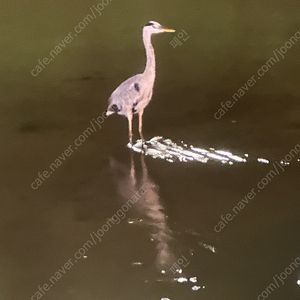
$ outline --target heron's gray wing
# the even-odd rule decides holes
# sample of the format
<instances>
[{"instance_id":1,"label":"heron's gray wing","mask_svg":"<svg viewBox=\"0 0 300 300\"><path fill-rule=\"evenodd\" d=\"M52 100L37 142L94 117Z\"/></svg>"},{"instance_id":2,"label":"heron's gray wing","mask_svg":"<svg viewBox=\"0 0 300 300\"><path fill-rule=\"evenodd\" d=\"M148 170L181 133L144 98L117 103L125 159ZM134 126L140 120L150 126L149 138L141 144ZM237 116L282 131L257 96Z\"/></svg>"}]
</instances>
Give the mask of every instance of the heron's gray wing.
<instances>
[{"instance_id":1,"label":"heron's gray wing","mask_svg":"<svg viewBox=\"0 0 300 300\"><path fill-rule=\"evenodd\" d=\"M137 105L140 100L141 95L140 90L141 92L141 73L130 78L125 81L112 93L110 98L109 100L110 104L109 107L113 107L118 109L119 114L125 114L129 112L129 111L133 111L135 106Z\"/></svg>"}]
</instances>

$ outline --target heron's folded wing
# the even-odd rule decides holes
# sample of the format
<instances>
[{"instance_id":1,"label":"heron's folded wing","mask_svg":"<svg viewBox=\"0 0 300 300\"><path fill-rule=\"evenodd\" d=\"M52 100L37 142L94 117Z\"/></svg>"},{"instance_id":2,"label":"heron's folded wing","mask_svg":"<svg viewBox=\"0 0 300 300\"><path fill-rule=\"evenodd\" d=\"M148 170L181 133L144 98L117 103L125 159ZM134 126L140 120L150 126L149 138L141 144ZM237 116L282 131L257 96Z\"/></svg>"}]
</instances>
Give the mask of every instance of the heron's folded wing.
<instances>
[{"instance_id":1,"label":"heron's folded wing","mask_svg":"<svg viewBox=\"0 0 300 300\"><path fill-rule=\"evenodd\" d=\"M112 99L110 101L118 105L119 104L132 107L136 105L140 100L140 92L141 88L140 81L138 75L136 75L132 77L123 82L112 94L110 99Z\"/></svg>"}]
</instances>

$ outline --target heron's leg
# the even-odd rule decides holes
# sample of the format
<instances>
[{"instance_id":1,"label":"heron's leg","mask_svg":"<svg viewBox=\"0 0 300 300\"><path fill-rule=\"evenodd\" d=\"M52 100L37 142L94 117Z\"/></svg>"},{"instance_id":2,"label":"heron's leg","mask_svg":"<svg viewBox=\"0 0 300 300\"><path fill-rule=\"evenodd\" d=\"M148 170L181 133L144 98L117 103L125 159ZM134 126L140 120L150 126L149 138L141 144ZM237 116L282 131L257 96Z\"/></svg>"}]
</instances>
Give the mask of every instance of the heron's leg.
<instances>
[{"instance_id":1,"label":"heron's leg","mask_svg":"<svg viewBox=\"0 0 300 300\"><path fill-rule=\"evenodd\" d=\"M144 143L144 139L142 131L142 119L144 111L144 109L142 109L139 113L139 133L143 143Z\"/></svg>"},{"instance_id":2,"label":"heron's leg","mask_svg":"<svg viewBox=\"0 0 300 300\"><path fill-rule=\"evenodd\" d=\"M129 117L128 115L128 120L129 134L129 141L131 145L133 145L132 140L132 115L130 115Z\"/></svg>"}]
</instances>

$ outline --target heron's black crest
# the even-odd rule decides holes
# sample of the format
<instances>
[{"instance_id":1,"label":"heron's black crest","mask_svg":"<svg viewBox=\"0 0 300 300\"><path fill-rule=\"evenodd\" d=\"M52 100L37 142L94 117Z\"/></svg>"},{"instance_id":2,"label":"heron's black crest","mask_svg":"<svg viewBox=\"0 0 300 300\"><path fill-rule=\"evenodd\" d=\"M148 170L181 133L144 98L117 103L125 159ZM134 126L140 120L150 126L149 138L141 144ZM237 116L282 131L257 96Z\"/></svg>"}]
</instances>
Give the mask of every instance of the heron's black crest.
<instances>
[{"instance_id":1,"label":"heron's black crest","mask_svg":"<svg viewBox=\"0 0 300 300\"><path fill-rule=\"evenodd\" d=\"M149 22L144 26L150 26L154 25L154 23L150 21L151 22Z\"/></svg>"},{"instance_id":2,"label":"heron's black crest","mask_svg":"<svg viewBox=\"0 0 300 300\"><path fill-rule=\"evenodd\" d=\"M135 83L134 86L135 89L138 93L140 91L140 87L138 83Z\"/></svg>"}]
</instances>

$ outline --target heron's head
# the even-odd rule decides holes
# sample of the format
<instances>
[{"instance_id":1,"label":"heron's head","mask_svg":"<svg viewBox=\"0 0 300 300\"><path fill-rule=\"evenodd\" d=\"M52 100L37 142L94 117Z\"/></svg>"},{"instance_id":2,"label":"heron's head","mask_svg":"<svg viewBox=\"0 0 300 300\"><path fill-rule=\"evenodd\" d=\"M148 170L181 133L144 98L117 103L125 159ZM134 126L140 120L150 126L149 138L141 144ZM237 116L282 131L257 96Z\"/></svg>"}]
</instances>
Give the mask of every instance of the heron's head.
<instances>
[{"instance_id":1,"label":"heron's head","mask_svg":"<svg viewBox=\"0 0 300 300\"><path fill-rule=\"evenodd\" d=\"M166 28L157 22L153 21L149 21L144 27L144 30L148 31L150 34L154 34L168 32L175 32L175 30L173 29Z\"/></svg>"}]
</instances>

